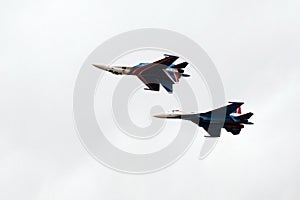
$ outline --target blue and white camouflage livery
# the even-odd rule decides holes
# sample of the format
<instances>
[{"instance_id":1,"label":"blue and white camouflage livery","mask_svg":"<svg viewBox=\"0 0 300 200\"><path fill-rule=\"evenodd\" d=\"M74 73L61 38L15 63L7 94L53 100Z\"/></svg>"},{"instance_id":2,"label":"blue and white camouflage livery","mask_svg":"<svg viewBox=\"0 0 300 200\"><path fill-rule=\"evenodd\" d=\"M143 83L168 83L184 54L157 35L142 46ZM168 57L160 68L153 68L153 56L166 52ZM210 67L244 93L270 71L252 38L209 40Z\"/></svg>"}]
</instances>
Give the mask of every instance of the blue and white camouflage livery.
<instances>
[{"instance_id":1,"label":"blue and white camouflage livery","mask_svg":"<svg viewBox=\"0 0 300 200\"><path fill-rule=\"evenodd\" d=\"M243 102L228 102L232 104L226 106L218 108L214 110L208 112L202 113L193 113L185 114L176 110L169 114L165 114L155 115L154 117L160 118L164 118L179 119L191 121L201 127L207 131L209 135L208 137L220 137L221 128L225 128L226 132L230 132L234 135L238 135L245 124L250 125L254 123L248 121L248 119L254 114L250 112L245 114L241 114L241 105L243 105ZM232 113L236 113L240 113L237 115L232 115Z\"/></svg>"}]
</instances>

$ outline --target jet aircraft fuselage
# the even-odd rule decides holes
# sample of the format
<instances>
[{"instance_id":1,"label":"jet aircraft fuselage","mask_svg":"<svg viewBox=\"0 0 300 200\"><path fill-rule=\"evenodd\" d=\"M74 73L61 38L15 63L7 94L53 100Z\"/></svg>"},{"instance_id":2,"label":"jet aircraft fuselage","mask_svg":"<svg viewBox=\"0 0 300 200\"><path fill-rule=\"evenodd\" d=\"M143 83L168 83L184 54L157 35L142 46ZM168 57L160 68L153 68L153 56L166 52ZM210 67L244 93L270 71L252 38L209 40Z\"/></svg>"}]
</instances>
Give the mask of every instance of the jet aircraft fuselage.
<instances>
[{"instance_id":1,"label":"jet aircraft fuselage","mask_svg":"<svg viewBox=\"0 0 300 200\"><path fill-rule=\"evenodd\" d=\"M191 121L199 126L203 128L209 133L210 137L219 137L220 135L221 128L225 128L227 132L231 132L234 136L235 135L239 134L242 128L244 128L244 123L249 125L254 123L248 121L248 119L254 114L250 112L245 114L240 114L240 106L244 103L238 102L231 102L231 104L205 113L181 113L177 110L172 112L173 113L166 114L154 115L154 117L161 118L179 119Z\"/></svg>"},{"instance_id":2,"label":"jet aircraft fuselage","mask_svg":"<svg viewBox=\"0 0 300 200\"><path fill-rule=\"evenodd\" d=\"M160 85L162 85L166 89L168 93L173 93L173 84L178 83L181 77L189 77L189 75L184 73L184 68L188 65L187 61L176 65L172 63L178 59L178 56L169 55L165 54L165 58L159 60L152 63L141 63L133 67L117 66L109 66L97 64L92 65L98 68L110 72L117 75L135 75L149 88L145 88L148 90L159 91Z\"/></svg>"}]
</instances>

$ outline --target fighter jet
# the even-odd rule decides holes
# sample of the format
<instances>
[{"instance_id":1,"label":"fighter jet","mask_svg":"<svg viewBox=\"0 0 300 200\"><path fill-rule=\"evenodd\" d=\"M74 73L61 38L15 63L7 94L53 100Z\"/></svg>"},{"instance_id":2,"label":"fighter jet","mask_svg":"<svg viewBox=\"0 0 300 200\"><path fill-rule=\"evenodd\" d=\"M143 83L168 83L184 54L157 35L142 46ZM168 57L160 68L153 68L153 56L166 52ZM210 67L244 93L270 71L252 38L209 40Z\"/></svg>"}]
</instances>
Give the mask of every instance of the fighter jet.
<instances>
[{"instance_id":1,"label":"fighter jet","mask_svg":"<svg viewBox=\"0 0 300 200\"><path fill-rule=\"evenodd\" d=\"M119 66L111 66L113 67L96 64L92 65L98 68L110 72L117 75L135 75L149 88L145 88L146 90L159 91L160 87L160 84L166 89L168 93L173 93L173 84L178 83L181 76L185 77L189 77L190 75L184 73L183 67L184 69L188 64L187 62L183 62L179 64L173 64L179 57L171 55L164 54L165 58L159 60L152 63L141 63L133 67Z\"/></svg>"},{"instance_id":2,"label":"fighter jet","mask_svg":"<svg viewBox=\"0 0 300 200\"><path fill-rule=\"evenodd\" d=\"M154 115L154 117L161 118L179 119L192 121L194 123L203 128L208 132L209 136L205 137L220 137L221 128L225 128L226 132L230 132L234 135L238 135L243 127L244 129L244 123L249 125L254 123L248 121L248 119L254 114L250 112L245 114L241 114L241 106L244 102L228 102L232 104L226 106L218 108L214 110L208 112L202 113L193 113L185 114L178 110L173 110L172 113L166 114Z\"/></svg>"}]
</instances>

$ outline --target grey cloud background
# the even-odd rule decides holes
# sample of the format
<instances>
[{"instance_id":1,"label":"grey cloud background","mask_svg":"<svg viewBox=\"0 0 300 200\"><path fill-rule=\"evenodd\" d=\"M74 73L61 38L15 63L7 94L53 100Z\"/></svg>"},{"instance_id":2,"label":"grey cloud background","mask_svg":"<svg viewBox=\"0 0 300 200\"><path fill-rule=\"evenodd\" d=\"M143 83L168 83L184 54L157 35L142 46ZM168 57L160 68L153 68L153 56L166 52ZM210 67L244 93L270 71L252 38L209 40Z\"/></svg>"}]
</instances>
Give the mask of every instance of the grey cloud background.
<instances>
[{"instance_id":1,"label":"grey cloud background","mask_svg":"<svg viewBox=\"0 0 300 200\"><path fill-rule=\"evenodd\" d=\"M199 199L299 199L300 173L299 143L300 137L298 128L299 118L299 74L300 30L299 1L154 1L16 1L1 1L0 14L0 87L1 91L0 106L0 199L40 199L71 200L84 199ZM77 74L84 60L94 48L113 35L133 29L146 27L166 28L185 34L201 45L213 60L222 78L227 100L243 100L247 103L242 109L254 112L253 120L256 125L244 129L241 135L235 136L224 133L213 153L203 161L197 160L203 136L202 130L185 156L172 166L158 173L141 176L121 174L104 167L97 162L85 151L75 133L72 109L72 93Z\"/></svg>"}]
</instances>

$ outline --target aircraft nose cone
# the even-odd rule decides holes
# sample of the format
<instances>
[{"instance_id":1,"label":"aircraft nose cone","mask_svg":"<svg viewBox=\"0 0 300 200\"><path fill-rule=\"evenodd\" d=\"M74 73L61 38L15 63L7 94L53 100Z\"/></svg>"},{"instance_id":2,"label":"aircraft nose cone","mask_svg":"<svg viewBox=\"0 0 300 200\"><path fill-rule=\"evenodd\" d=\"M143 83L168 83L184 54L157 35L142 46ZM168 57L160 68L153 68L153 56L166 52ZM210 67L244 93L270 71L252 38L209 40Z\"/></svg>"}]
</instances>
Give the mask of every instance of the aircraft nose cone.
<instances>
[{"instance_id":1,"label":"aircraft nose cone","mask_svg":"<svg viewBox=\"0 0 300 200\"><path fill-rule=\"evenodd\" d=\"M109 68L107 66L98 64L91 64L95 67L103 70L107 70Z\"/></svg>"},{"instance_id":2,"label":"aircraft nose cone","mask_svg":"<svg viewBox=\"0 0 300 200\"><path fill-rule=\"evenodd\" d=\"M167 118L167 115L165 114L159 114L157 115L153 115L153 117L160 118Z\"/></svg>"}]
</instances>

